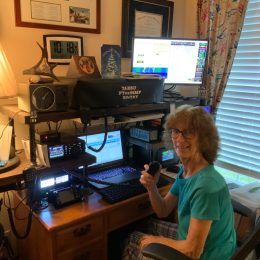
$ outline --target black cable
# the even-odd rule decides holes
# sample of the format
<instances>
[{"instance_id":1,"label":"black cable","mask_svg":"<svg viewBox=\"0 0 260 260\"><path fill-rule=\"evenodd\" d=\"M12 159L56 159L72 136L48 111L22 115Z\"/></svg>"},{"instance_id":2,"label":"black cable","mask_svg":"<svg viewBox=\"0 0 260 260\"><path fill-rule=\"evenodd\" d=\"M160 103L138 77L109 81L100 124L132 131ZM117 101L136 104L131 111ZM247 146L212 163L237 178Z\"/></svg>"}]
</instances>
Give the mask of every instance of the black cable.
<instances>
[{"instance_id":1,"label":"black cable","mask_svg":"<svg viewBox=\"0 0 260 260\"><path fill-rule=\"evenodd\" d=\"M57 122L56 123L56 132L58 132L59 131L63 121L61 120Z\"/></svg>"},{"instance_id":2,"label":"black cable","mask_svg":"<svg viewBox=\"0 0 260 260\"><path fill-rule=\"evenodd\" d=\"M12 248L11 244L6 236L3 238L3 246L6 250L8 258L9 259L16 259L13 248Z\"/></svg>"},{"instance_id":3,"label":"black cable","mask_svg":"<svg viewBox=\"0 0 260 260\"><path fill-rule=\"evenodd\" d=\"M14 234L18 239L22 239L26 238L29 234L31 229L32 220L32 216L33 212L36 208L36 202L35 198L37 178L36 171L37 170L33 167L29 167L23 171L23 176L25 184L26 189L27 187L28 197L28 203L30 210L28 215L28 219L26 229L24 234L23 235L19 234L15 226L15 225L12 212L12 208L10 206L7 210L9 218L11 228Z\"/></svg>"},{"instance_id":4,"label":"black cable","mask_svg":"<svg viewBox=\"0 0 260 260\"><path fill-rule=\"evenodd\" d=\"M22 110L18 110L20 111L15 112L13 116L10 118L8 122L2 130L1 134L0 135L0 140L1 140L6 129L9 125L10 123L18 113L22 112Z\"/></svg>"},{"instance_id":5,"label":"black cable","mask_svg":"<svg viewBox=\"0 0 260 260\"><path fill-rule=\"evenodd\" d=\"M176 88L176 84L172 84L169 88L163 90L165 91L174 90Z\"/></svg>"},{"instance_id":6,"label":"black cable","mask_svg":"<svg viewBox=\"0 0 260 260\"><path fill-rule=\"evenodd\" d=\"M32 217L33 211L31 208L28 216L28 220L25 233L22 235L20 235L16 229L14 222L12 213L11 208L8 208L7 210L8 214L11 227L12 230L15 236L20 239L24 239L25 238L29 235L31 227L32 221Z\"/></svg>"},{"instance_id":7,"label":"black cable","mask_svg":"<svg viewBox=\"0 0 260 260\"><path fill-rule=\"evenodd\" d=\"M104 117L105 123L105 131L103 141L100 147L97 149L93 147L87 145L87 126L86 129L86 142L87 148L95 152L99 152L103 149L105 145L107 140L108 126L107 117Z\"/></svg>"},{"instance_id":8,"label":"black cable","mask_svg":"<svg viewBox=\"0 0 260 260\"><path fill-rule=\"evenodd\" d=\"M51 125L49 121L47 123L46 121L48 128L48 130L51 131Z\"/></svg>"}]
</instances>

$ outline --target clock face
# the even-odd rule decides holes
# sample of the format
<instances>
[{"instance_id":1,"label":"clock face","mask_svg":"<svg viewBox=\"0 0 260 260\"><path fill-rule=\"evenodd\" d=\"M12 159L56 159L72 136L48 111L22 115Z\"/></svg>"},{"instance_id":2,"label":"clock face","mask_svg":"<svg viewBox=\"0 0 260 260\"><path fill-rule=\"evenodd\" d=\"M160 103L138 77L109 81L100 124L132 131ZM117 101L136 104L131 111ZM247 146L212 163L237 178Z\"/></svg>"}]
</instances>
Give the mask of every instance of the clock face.
<instances>
[{"instance_id":1,"label":"clock face","mask_svg":"<svg viewBox=\"0 0 260 260\"><path fill-rule=\"evenodd\" d=\"M76 41L68 41L56 40L52 40L50 41L51 55L51 59L69 59L74 55L79 55L79 43Z\"/></svg>"},{"instance_id":2,"label":"clock face","mask_svg":"<svg viewBox=\"0 0 260 260\"><path fill-rule=\"evenodd\" d=\"M47 111L51 109L55 104L55 95L54 93L49 87L45 86L40 86L34 90L31 96L31 101L35 108L40 111Z\"/></svg>"}]
</instances>

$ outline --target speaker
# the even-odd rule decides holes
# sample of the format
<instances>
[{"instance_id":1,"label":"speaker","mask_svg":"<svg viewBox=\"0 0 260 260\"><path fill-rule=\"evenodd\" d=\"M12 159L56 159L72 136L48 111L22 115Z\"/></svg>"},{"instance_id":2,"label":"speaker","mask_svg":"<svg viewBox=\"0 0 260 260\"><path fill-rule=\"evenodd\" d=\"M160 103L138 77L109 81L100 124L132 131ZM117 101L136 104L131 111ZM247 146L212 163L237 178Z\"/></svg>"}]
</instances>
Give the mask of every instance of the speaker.
<instances>
[{"instance_id":1,"label":"speaker","mask_svg":"<svg viewBox=\"0 0 260 260\"><path fill-rule=\"evenodd\" d=\"M43 84L19 84L18 108L27 112L35 111L40 112L66 111L69 105L68 96L68 85L64 84L56 83L47 83Z\"/></svg>"}]
</instances>

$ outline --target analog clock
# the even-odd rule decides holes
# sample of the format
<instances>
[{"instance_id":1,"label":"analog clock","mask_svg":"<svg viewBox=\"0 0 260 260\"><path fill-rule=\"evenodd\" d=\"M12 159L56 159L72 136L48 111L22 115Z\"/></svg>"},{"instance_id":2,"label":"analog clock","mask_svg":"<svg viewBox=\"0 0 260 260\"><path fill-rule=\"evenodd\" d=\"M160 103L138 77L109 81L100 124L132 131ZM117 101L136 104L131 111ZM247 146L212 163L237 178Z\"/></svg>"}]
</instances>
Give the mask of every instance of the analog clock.
<instances>
[{"instance_id":1,"label":"analog clock","mask_svg":"<svg viewBox=\"0 0 260 260\"><path fill-rule=\"evenodd\" d=\"M31 101L34 107L39 111L48 111L52 109L52 108L55 104L55 94L53 90L47 86L46 86L43 85L39 87L33 90L31 97Z\"/></svg>"}]
</instances>

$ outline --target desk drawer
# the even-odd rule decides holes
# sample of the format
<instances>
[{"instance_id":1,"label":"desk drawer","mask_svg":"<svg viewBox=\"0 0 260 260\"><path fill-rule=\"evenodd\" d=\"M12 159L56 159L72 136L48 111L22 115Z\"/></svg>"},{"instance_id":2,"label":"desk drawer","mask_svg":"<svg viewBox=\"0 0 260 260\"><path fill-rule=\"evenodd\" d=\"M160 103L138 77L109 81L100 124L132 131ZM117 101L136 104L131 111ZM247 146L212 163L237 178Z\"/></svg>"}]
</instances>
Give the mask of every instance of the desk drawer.
<instances>
[{"instance_id":1,"label":"desk drawer","mask_svg":"<svg viewBox=\"0 0 260 260\"><path fill-rule=\"evenodd\" d=\"M70 248L78 245L82 243L86 243L87 241L91 242L90 241L99 237L102 237L104 228L103 222L103 218L101 217L95 217L97 218L90 219L90 220L77 225L74 225L68 228L61 231L57 232L56 237L57 245L57 249L59 252Z\"/></svg>"},{"instance_id":2,"label":"desk drawer","mask_svg":"<svg viewBox=\"0 0 260 260\"><path fill-rule=\"evenodd\" d=\"M140 201L134 201L110 212L108 216L108 230L111 231L122 226L130 223L149 215L153 213L153 211L150 203L149 198L147 198Z\"/></svg>"},{"instance_id":3,"label":"desk drawer","mask_svg":"<svg viewBox=\"0 0 260 260\"><path fill-rule=\"evenodd\" d=\"M103 240L99 240L99 241L93 243L87 244L87 242L84 243L86 244L83 244L76 248L67 248L70 249L64 252L60 252L57 259L60 260L97 260L106 259L106 253L105 246Z\"/></svg>"}]
</instances>

